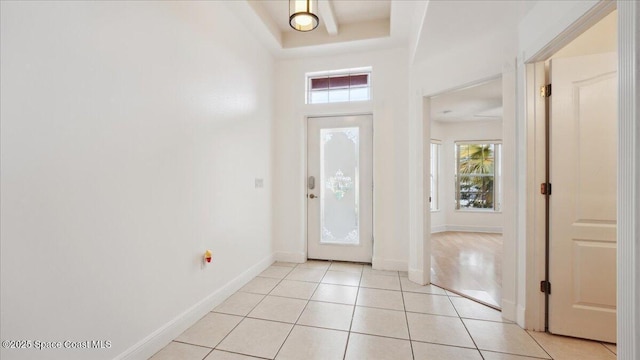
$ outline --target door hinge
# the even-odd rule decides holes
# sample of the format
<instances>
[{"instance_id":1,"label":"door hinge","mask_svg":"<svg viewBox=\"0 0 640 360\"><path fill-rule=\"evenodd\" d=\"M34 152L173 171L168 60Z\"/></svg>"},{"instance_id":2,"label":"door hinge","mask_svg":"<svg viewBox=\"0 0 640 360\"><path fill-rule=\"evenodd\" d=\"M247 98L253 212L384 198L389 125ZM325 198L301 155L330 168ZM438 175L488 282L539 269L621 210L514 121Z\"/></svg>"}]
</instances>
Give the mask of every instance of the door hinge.
<instances>
[{"instance_id":1,"label":"door hinge","mask_svg":"<svg viewBox=\"0 0 640 360\"><path fill-rule=\"evenodd\" d=\"M544 98L549 97L551 96L552 92L552 88L551 84L549 84L540 87L540 97Z\"/></svg>"},{"instance_id":2,"label":"door hinge","mask_svg":"<svg viewBox=\"0 0 640 360\"><path fill-rule=\"evenodd\" d=\"M546 294L551 294L551 285L549 281L544 280L540 282L540 291Z\"/></svg>"},{"instance_id":3,"label":"door hinge","mask_svg":"<svg viewBox=\"0 0 640 360\"><path fill-rule=\"evenodd\" d=\"M542 195L551 195L552 191L552 188L551 183L542 183L540 186L540 191Z\"/></svg>"}]
</instances>

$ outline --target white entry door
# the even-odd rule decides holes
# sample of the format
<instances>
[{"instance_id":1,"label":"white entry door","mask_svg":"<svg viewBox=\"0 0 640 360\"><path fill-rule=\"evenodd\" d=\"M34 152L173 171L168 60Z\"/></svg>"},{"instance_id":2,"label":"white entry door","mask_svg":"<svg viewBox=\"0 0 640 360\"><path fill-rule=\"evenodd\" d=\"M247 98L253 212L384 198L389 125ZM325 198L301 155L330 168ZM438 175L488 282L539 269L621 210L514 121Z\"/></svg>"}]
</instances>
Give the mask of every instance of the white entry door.
<instances>
[{"instance_id":1,"label":"white entry door","mask_svg":"<svg viewBox=\"0 0 640 360\"><path fill-rule=\"evenodd\" d=\"M372 262L372 192L373 188L372 167L372 115L359 115L355 116L308 118L308 167L307 172L308 258L362 262Z\"/></svg>"},{"instance_id":2,"label":"white entry door","mask_svg":"<svg viewBox=\"0 0 640 360\"><path fill-rule=\"evenodd\" d=\"M550 202L550 271L551 292L549 298L549 330L553 333L616 343L616 262L617 118L617 57L615 53L591 55L551 60L551 70L550 180L552 187Z\"/></svg>"}]
</instances>

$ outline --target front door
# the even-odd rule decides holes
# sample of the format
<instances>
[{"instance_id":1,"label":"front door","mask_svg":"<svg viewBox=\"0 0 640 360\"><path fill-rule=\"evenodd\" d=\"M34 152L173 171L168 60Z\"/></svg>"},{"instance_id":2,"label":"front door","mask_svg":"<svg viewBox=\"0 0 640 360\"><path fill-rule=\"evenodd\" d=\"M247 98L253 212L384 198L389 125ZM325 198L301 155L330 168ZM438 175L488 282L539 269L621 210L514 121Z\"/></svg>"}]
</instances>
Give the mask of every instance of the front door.
<instances>
[{"instance_id":1,"label":"front door","mask_svg":"<svg viewBox=\"0 0 640 360\"><path fill-rule=\"evenodd\" d=\"M617 57L615 53L607 53L567 58L552 59L550 68L552 84L550 130L550 180L552 187L550 198L550 272L551 292L549 296L549 329L552 333L616 343L616 258L617 120Z\"/></svg>"},{"instance_id":2,"label":"front door","mask_svg":"<svg viewBox=\"0 0 640 360\"><path fill-rule=\"evenodd\" d=\"M371 114L370 115L308 118L307 205L308 222L307 226L308 258L317 259L363 262L372 262L372 196L373 184L372 137L373 127Z\"/></svg>"}]
</instances>

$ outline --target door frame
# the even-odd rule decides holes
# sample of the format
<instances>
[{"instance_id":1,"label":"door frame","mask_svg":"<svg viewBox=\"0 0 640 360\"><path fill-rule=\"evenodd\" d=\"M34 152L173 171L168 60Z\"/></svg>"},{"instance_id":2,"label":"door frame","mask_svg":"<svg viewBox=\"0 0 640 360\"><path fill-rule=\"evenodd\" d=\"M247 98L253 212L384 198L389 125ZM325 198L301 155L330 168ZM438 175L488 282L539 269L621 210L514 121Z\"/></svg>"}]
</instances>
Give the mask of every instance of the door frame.
<instances>
[{"instance_id":1,"label":"door frame","mask_svg":"<svg viewBox=\"0 0 640 360\"><path fill-rule=\"evenodd\" d=\"M519 79L524 80L518 91L525 103L519 110L525 121L523 128L518 133L518 140L527 148L517 156L520 163L527 165L524 171L526 186L520 189L520 197L526 199L526 213L521 220L525 224L524 247L519 256L525 268L524 306L519 310L518 323L529 329L544 330L544 295L539 291L540 271L544 266L544 253L539 250L544 244L544 222L540 222L540 212L544 207L536 193L543 169L544 148L540 146L544 110L540 108L536 89L544 80L540 73L545 60L600 20L614 8L618 9L618 201L617 309L618 359L636 359L640 354L640 346L635 342L640 333L640 311L638 304L640 289L635 274L640 268L640 244L637 243L640 233L636 218L640 210L640 157L638 153L640 145L640 127L637 121L639 113L637 93L640 82L640 76L635 67L640 51L636 34L639 25L640 6L637 2L620 0L616 1L601 1L595 4L584 4L591 7L580 14L575 21L569 21L560 33L538 49L534 46L535 53L527 58L520 58ZM576 10L566 17L578 15Z\"/></svg>"},{"instance_id":2,"label":"door frame","mask_svg":"<svg viewBox=\"0 0 640 360\"><path fill-rule=\"evenodd\" d=\"M371 152L372 160L372 179L373 183L372 202L372 259L375 258L376 251L375 240L375 230L376 226L374 221L376 213L375 188L376 179L375 178L375 172L376 168L375 163L376 152L375 131L375 118L373 112L365 111L357 111L353 112L338 112L322 113L322 112L304 115L303 134L304 157L303 158L304 179L303 183L304 185L303 190L306 194L307 189L308 169L308 120L311 118L336 117L357 116L371 116L372 120L372 148ZM305 201L304 210L304 232L305 236L304 241L304 251L305 261L308 260L308 238L309 234L308 213L308 205L307 207L308 198L304 196Z\"/></svg>"},{"instance_id":3,"label":"door frame","mask_svg":"<svg viewBox=\"0 0 640 360\"><path fill-rule=\"evenodd\" d=\"M527 174L526 185L528 189L526 196L527 206L526 232L527 236L526 257L526 311L524 315L524 321L527 329L538 331L546 331L547 315L548 311L547 297L540 290L540 281L547 280L547 265L548 255L546 230L547 220L546 198L537 191L539 184L546 182L547 176L547 120L549 116L547 98L539 97L539 88L549 83L548 70L546 63L553 55L594 25L616 8L616 3L601 1L571 26L565 29L561 34L524 62L526 101L526 137L527 151L526 164Z\"/></svg>"}]
</instances>

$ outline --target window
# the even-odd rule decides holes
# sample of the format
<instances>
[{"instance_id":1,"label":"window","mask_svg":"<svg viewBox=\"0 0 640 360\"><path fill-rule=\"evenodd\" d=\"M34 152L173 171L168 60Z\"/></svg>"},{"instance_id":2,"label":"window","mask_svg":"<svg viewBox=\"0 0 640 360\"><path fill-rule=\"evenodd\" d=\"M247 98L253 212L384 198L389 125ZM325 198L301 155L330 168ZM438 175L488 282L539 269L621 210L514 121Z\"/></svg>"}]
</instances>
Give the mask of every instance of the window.
<instances>
[{"instance_id":1,"label":"window","mask_svg":"<svg viewBox=\"0 0 640 360\"><path fill-rule=\"evenodd\" d=\"M312 104L358 101L365 101L371 99L370 83L371 68L361 68L359 69L354 69L307 74L307 91L306 104Z\"/></svg>"},{"instance_id":2,"label":"window","mask_svg":"<svg viewBox=\"0 0 640 360\"><path fill-rule=\"evenodd\" d=\"M430 161L431 159L430 178L431 187L430 190L430 210L435 211L439 210L439 178L440 158L440 154L441 142L437 140L432 140L430 147Z\"/></svg>"},{"instance_id":3,"label":"window","mask_svg":"<svg viewBox=\"0 0 640 360\"><path fill-rule=\"evenodd\" d=\"M500 183L501 169L500 161L501 145L499 142L479 142L475 143L457 142L455 147L456 149L456 209L461 210L479 210L500 211L501 195L499 183Z\"/></svg>"}]
</instances>

